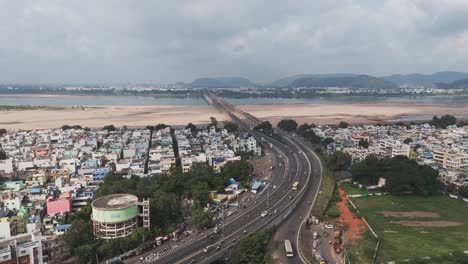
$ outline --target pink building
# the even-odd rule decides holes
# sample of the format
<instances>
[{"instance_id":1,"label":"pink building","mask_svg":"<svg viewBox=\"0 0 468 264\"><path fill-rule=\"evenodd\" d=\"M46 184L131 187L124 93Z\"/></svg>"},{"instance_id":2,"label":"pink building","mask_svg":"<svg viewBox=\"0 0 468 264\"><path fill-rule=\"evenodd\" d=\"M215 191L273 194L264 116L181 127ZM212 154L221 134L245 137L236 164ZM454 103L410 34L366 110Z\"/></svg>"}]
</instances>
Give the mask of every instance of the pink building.
<instances>
[{"instance_id":1,"label":"pink building","mask_svg":"<svg viewBox=\"0 0 468 264\"><path fill-rule=\"evenodd\" d=\"M71 203L70 194L68 193L62 193L59 198L48 198L47 203L47 215L51 215L63 213L67 213L71 212Z\"/></svg>"}]
</instances>

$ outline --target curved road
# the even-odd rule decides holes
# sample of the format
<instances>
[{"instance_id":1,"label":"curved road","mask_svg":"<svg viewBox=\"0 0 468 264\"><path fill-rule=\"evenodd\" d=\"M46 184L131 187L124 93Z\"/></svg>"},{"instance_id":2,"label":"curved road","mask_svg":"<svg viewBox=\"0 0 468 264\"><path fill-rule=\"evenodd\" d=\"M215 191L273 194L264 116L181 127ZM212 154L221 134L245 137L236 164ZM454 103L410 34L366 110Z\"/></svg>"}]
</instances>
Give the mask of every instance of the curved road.
<instances>
[{"instance_id":1,"label":"curved road","mask_svg":"<svg viewBox=\"0 0 468 264\"><path fill-rule=\"evenodd\" d=\"M307 216L313 204L306 202L314 200L320 185L321 173L320 161L310 149L299 139L281 132L281 142L276 139L270 138L251 130L250 126L261 121L216 97L211 97L213 106L223 111L242 128L250 133L258 140L263 143L265 149L276 162L269 181L261 193L257 194L254 200L243 204L248 206L242 209L238 208L237 213L225 219L223 233L220 226L217 233L212 229L197 233L181 241L169 243L143 255L148 260L144 263L210 263L215 260L227 258L233 246L241 239L261 229L279 225L285 221L293 221L292 225L282 225L274 238L282 239L287 236L294 244L303 221L297 221L296 216L300 215ZM297 180L301 186L296 192L291 189L292 185ZM268 211L267 217L260 216L263 211ZM301 263L299 257L294 263ZM283 231L284 226L288 226Z\"/></svg>"}]
</instances>

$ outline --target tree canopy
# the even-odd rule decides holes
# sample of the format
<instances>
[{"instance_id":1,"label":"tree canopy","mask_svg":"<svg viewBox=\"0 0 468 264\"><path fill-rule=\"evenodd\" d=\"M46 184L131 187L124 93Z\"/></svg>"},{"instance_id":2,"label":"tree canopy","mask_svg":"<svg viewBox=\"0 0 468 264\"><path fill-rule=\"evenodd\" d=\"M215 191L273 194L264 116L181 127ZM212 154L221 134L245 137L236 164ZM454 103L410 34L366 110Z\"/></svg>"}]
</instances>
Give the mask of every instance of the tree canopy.
<instances>
[{"instance_id":1,"label":"tree canopy","mask_svg":"<svg viewBox=\"0 0 468 264\"><path fill-rule=\"evenodd\" d=\"M229 260L229 264L242 264L265 263L269 263L268 259L270 256L267 249L271 231L267 230L265 231L258 231L243 239L241 239L234 249L231 257Z\"/></svg>"},{"instance_id":2,"label":"tree canopy","mask_svg":"<svg viewBox=\"0 0 468 264\"><path fill-rule=\"evenodd\" d=\"M212 126L216 128L217 128L218 123L215 117L211 116L210 119L210 126Z\"/></svg>"},{"instance_id":3,"label":"tree canopy","mask_svg":"<svg viewBox=\"0 0 468 264\"><path fill-rule=\"evenodd\" d=\"M358 143L359 146L363 148L367 148L366 149L369 147L369 143L368 141L364 139L360 139L360 141Z\"/></svg>"},{"instance_id":4,"label":"tree canopy","mask_svg":"<svg viewBox=\"0 0 468 264\"><path fill-rule=\"evenodd\" d=\"M264 133L264 134L271 135L273 132L273 128L270 122L268 121L266 121L254 127L255 132L256 131L260 131Z\"/></svg>"},{"instance_id":5,"label":"tree canopy","mask_svg":"<svg viewBox=\"0 0 468 264\"><path fill-rule=\"evenodd\" d=\"M239 129L237 124L233 122L226 122L224 125L224 129L225 129L230 133L234 133L238 131L238 129Z\"/></svg>"},{"instance_id":6,"label":"tree canopy","mask_svg":"<svg viewBox=\"0 0 468 264\"><path fill-rule=\"evenodd\" d=\"M444 115L439 118L436 116L435 115L430 123L430 124L443 129L447 128L448 126L456 124L456 117L451 115L446 114L448 115Z\"/></svg>"},{"instance_id":7,"label":"tree canopy","mask_svg":"<svg viewBox=\"0 0 468 264\"><path fill-rule=\"evenodd\" d=\"M346 121L341 121L339 124L339 128L348 128L349 127L349 123L345 122Z\"/></svg>"},{"instance_id":8,"label":"tree canopy","mask_svg":"<svg viewBox=\"0 0 468 264\"><path fill-rule=\"evenodd\" d=\"M110 124L112 125L107 125L103 127L103 130L112 131L116 131L117 129L114 125Z\"/></svg>"},{"instance_id":9,"label":"tree canopy","mask_svg":"<svg viewBox=\"0 0 468 264\"><path fill-rule=\"evenodd\" d=\"M313 129L315 126L314 124L310 124L304 123L305 124L301 124L297 129L296 133L312 143L313 144L317 144L321 142L322 138L315 133Z\"/></svg>"},{"instance_id":10,"label":"tree canopy","mask_svg":"<svg viewBox=\"0 0 468 264\"><path fill-rule=\"evenodd\" d=\"M351 164L351 157L349 154L339 151L335 151L326 157L326 161L329 168L333 171L340 171L344 170L350 166Z\"/></svg>"},{"instance_id":11,"label":"tree canopy","mask_svg":"<svg viewBox=\"0 0 468 264\"><path fill-rule=\"evenodd\" d=\"M292 132L297 130L296 129L298 126L297 122L295 120L289 119L284 119L280 121L279 121L277 125L277 127L282 129L288 132Z\"/></svg>"},{"instance_id":12,"label":"tree canopy","mask_svg":"<svg viewBox=\"0 0 468 264\"><path fill-rule=\"evenodd\" d=\"M195 125L192 123L188 123L186 127L184 128L192 130L190 131L192 132L196 132L198 130L196 126L197 125Z\"/></svg>"},{"instance_id":13,"label":"tree canopy","mask_svg":"<svg viewBox=\"0 0 468 264\"><path fill-rule=\"evenodd\" d=\"M440 187L440 184L438 180L438 171L433 169L429 166L425 165L420 165L415 161L403 156L399 156L389 159L380 159L372 155L367 157L362 161L355 163L352 167L352 174L354 179L363 184L369 184L373 185L377 184L379 178L382 177L386 179L385 189L391 193L401 193L410 192L419 195L426 196L436 194Z\"/></svg>"}]
</instances>

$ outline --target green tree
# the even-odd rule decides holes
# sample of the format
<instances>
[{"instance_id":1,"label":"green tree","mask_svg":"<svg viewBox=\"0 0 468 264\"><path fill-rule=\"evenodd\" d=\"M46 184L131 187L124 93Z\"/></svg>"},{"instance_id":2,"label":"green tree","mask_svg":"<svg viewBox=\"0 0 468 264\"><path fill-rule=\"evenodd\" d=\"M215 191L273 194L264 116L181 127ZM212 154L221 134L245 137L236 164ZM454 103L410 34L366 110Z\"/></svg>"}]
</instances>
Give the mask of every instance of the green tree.
<instances>
[{"instance_id":1,"label":"green tree","mask_svg":"<svg viewBox=\"0 0 468 264\"><path fill-rule=\"evenodd\" d=\"M299 125L297 128L296 133L301 136L304 136L304 133L308 130L310 130L314 128L315 126L314 124L310 124L310 125L307 123L306 123Z\"/></svg>"},{"instance_id":2,"label":"green tree","mask_svg":"<svg viewBox=\"0 0 468 264\"><path fill-rule=\"evenodd\" d=\"M297 130L298 125L296 121L291 119L284 119L280 121L279 121L277 125L277 127L282 129L288 132L292 132Z\"/></svg>"},{"instance_id":3,"label":"green tree","mask_svg":"<svg viewBox=\"0 0 468 264\"><path fill-rule=\"evenodd\" d=\"M446 128L451 125L455 125L456 123L456 117L451 115L447 115L449 114L445 115L444 115L439 118L436 116L435 115L430 123L430 124L439 128L445 129Z\"/></svg>"},{"instance_id":4,"label":"green tree","mask_svg":"<svg viewBox=\"0 0 468 264\"><path fill-rule=\"evenodd\" d=\"M270 255L268 251L268 244L270 236L270 231L259 231L245 238L240 240L238 244L235 246L231 257L229 261L230 264L245 264L268 263L268 259Z\"/></svg>"},{"instance_id":5,"label":"green tree","mask_svg":"<svg viewBox=\"0 0 468 264\"><path fill-rule=\"evenodd\" d=\"M192 123L188 123L186 127L184 128L189 129L190 129L192 133L196 132L198 130L196 126L197 125L195 125Z\"/></svg>"},{"instance_id":6,"label":"green tree","mask_svg":"<svg viewBox=\"0 0 468 264\"><path fill-rule=\"evenodd\" d=\"M208 126L212 126L216 128L217 128L218 123L215 117L211 116L210 119L210 125Z\"/></svg>"},{"instance_id":7,"label":"green tree","mask_svg":"<svg viewBox=\"0 0 468 264\"><path fill-rule=\"evenodd\" d=\"M198 207L202 208L208 204L210 200L209 195L209 187L207 183L205 182L197 182L197 183L193 185L191 189L192 197L195 206Z\"/></svg>"},{"instance_id":8,"label":"green tree","mask_svg":"<svg viewBox=\"0 0 468 264\"><path fill-rule=\"evenodd\" d=\"M368 141L364 139L360 139L360 141L358 143L359 146L363 148L367 148L366 149L369 147L369 143Z\"/></svg>"},{"instance_id":9,"label":"green tree","mask_svg":"<svg viewBox=\"0 0 468 264\"><path fill-rule=\"evenodd\" d=\"M334 139L330 137L326 137L328 138L325 138L323 142L324 142L324 144L328 145L334 142Z\"/></svg>"},{"instance_id":10,"label":"green tree","mask_svg":"<svg viewBox=\"0 0 468 264\"><path fill-rule=\"evenodd\" d=\"M65 240L66 240L68 245L73 249L85 244L92 242L93 240L92 222L91 221L87 221L87 222L80 219L71 222L71 226L69 230L64 236Z\"/></svg>"},{"instance_id":11,"label":"green tree","mask_svg":"<svg viewBox=\"0 0 468 264\"><path fill-rule=\"evenodd\" d=\"M254 127L254 130L257 131L263 132L264 134L271 135L273 132L273 128L270 122L269 121L265 121L260 124Z\"/></svg>"},{"instance_id":12,"label":"green tree","mask_svg":"<svg viewBox=\"0 0 468 264\"><path fill-rule=\"evenodd\" d=\"M409 138L406 138L403 142L403 143L408 144L414 141L412 139L408 137Z\"/></svg>"},{"instance_id":13,"label":"green tree","mask_svg":"<svg viewBox=\"0 0 468 264\"><path fill-rule=\"evenodd\" d=\"M8 155L6 153L4 149L0 149L0 160L4 160L8 159Z\"/></svg>"},{"instance_id":14,"label":"green tree","mask_svg":"<svg viewBox=\"0 0 468 264\"><path fill-rule=\"evenodd\" d=\"M224 124L224 128L230 133L234 133L238 131L238 125L236 123L232 122L227 122Z\"/></svg>"},{"instance_id":15,"label":"green tree","mask_svg":"<svg viewBox=\"0 0 468 264\"><path fill-rule=\"evenodd\" d=\"M408 192L425 196L436 194L440 188L440 183L438 180L438 171L433 169L429 166L425 165L420 165L415 161L410 159L405 156L399 156L389 159L379 159L374 156L369 156L362 161L353 164L351 171L354 179L363 184L377 184L379 178L382 177L386 179L386 183L385 187L388 192L396 194Z\"/></svg>"},{"instance_id":16,"label":"green tree","mask_svg":"<svg viewBox=\"0 0 468 264\"><path fill-rule=\"evenodd\" d=\"M7 132L7 130L3 128L1 128L0 131L0 136L2 136L6 134Z\"/></svg>"},{"instance_id":17,"label":"green tree","mask_svg":"<svg viewBox=\"0 0 468 264\"><path fill-rule=\"evenodd\" d=\"M462 186L458 187L458 194L464 197L468 197L468 186Z\"/></svg>"},{"instance_id":18,"label":"green tree","mask_svg":"<svg viewBox=\"0 0 468 264\"><path fill-rule=\"evenodd\" d=\"M249 182L251 179L252 166L251 165L248 161L242 160L241 161L227 162L221 169L221 174L225 175L228 179L233 177L236 181L241 182Z\"/></svg>"},{"instance_id":19,"label":"green tree","mask_svg":"<svg viewBox=\"0 0 468 264\"><path fill-rule=\"evenodd\" d=\"M152 236L150 230L146 229L148 228L138 227L131 235L131 239L133 240L142 242L151 241Z\"/></svg>"},{"instance_id":20,"label":"green tree","mask_svg":"<svg viewBox=\"0 0 468 264\"><path fill-rule=\"evenodd\" d=\"M116 131L117 129L114 125L110 124L112 125L107 125L103 127L103 130L112 131Z\"/></svg>"},{"instance_id":21,"label":"green tree","mask_svg":"<svg viewBox=\"0 0 468 264\"><path fill-rule=\"evenodd\" d=\"M357 181L363 184L368 184L373 185L377 184L378 180L383 174L384 162L373 155L369 155L363 160L359 162L353 164L351 170L353 178Z\"/></svg>"},{"instance_id":22,"label":"green tree","mask_svg":"<svg viewBox=\"0 0 468 264\"><path fill-rule=\"evenodd\" d=\"M156 129L154 130L159 130L164 129L168 127L168 125L164 124L160 124L162 123L158 124L154 127Z\"/></svg>"},{"instance_id":23,"label":"green tree","mask_svg":"<svg viewBox=\"0 0 468 264\"><path fill-rule=\"evenodd\" d=\"M340 171L345 169L350 166L351 162L351 156L348 154L340 151L336 151L326 157L327 164L332 171Z\"/></svg>"},{"instance_id":24,"label":"green tree","mask_svg":"<svg viewBox=\"0 0 468 264\"><path fill-rule=\"evenodd\" d=\"M207 212L204 211L203 208L194 208L192 211L191 224L193 228L197 229L201 229L210 227L212 224L212 220L213 216L211 213Z\"/></svg>"},{"instance_id":25,"label":"green tree","mask_svg":"<svg viewBox=\"0 0 468 264\"><path fill-rule=\"evenodd\" d=\"M339 124L339 128L348 128L349 127L349 123L345 122L346 121L341 121Z\"/></svg>"},{"instance_id":26,"label":"green tree","mask_svg":"<svg viewBox=\"0 0 468 264\"><path fill-rule=\"evenodd\" d=\"M395 125L398 126L405 126L404 122L399 121L401 122L396 122Z\"/></svg>"}]
</instances>

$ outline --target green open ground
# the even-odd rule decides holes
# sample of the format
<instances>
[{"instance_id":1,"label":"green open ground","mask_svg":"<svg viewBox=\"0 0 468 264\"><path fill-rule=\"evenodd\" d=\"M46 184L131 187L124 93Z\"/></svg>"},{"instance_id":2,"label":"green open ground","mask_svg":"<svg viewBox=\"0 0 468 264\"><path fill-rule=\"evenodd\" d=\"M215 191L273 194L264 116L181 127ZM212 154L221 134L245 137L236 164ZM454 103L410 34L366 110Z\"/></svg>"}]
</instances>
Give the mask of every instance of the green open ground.
<instances>
[{"instance_id":1,"label":"green open ground","mask_svg":"<svg viewBox=\"0 0 468 264\"><path fill-rule=\"evenodd\" d=\"M441 195L429 197L383 195L385 196L371 196L367 198L352 198L352 200L358 208L362 216L366 219L381 239L380 248L377 255L377 263L392 261L400 262L403 260L420 258L428 256L435 260L447 255L455 251L460 252L468 249L468 203L459 200L455 200ZM410 227L389 222L402 220L413 221L441 221L458 222L462 224L458 226L442 227ZM413 218L384 216L381 211L413 212L416 211L435 212L441 216L437 218ZM367 243L363 242L359 247L352 247L348 249L351 255L367 255L371 254L375 243ZM349 190L353 187L348 186L344 189L352 193L359 192ZM371 237L366 234L363 240ZM356 250L365 251L363 252L357 252Z\"/></svg>"}]
</instances>

